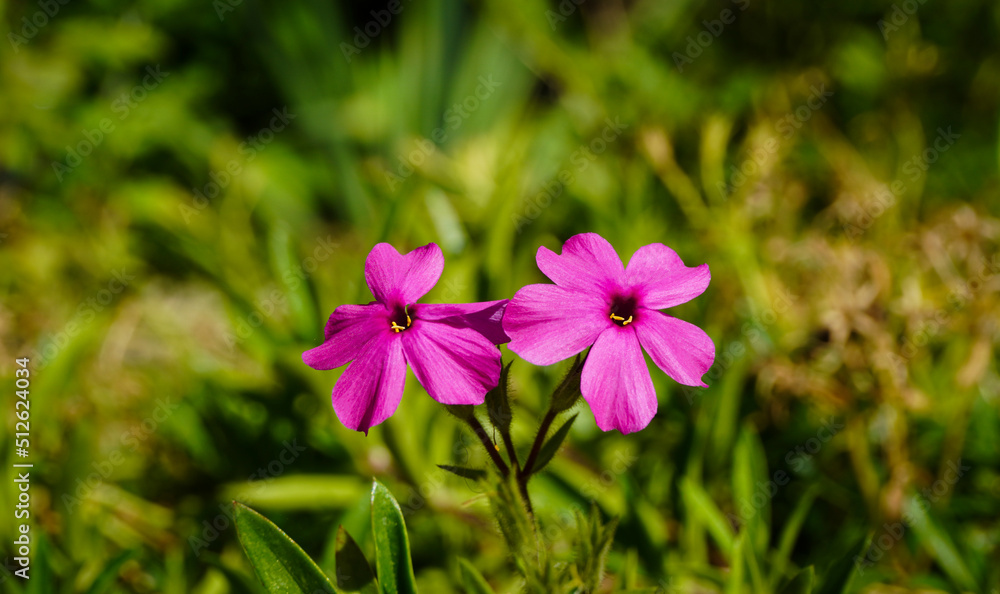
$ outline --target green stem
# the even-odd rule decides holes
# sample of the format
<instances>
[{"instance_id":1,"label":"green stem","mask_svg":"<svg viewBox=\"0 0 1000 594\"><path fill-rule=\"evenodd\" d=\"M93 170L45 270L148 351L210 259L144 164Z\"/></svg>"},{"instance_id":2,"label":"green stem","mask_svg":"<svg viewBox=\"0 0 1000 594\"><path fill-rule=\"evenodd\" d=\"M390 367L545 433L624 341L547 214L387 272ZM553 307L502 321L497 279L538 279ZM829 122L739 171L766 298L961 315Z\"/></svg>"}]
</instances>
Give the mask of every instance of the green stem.
<instances>
[{"instance_id":1,"label":"green stem","mask_svg":"<svg viewBox=\"0 0 1000 594\"><path fill-rule=\"evenodd\" d=\"M501 475L505 477L509 475L510 470L508 466L501 457L498 450L488 436L486 431L478 419L473 416L468 422L473 431L480 440L492 460L501 473Z\"/></svg>"},{"instance_id":2,"label":"green stem","mask_svg":"<svg viewBox=\"0 0 1000 594\"><path fill-rule=\"evenodd\" d=\"M511 437L508 431L501 431L501 435L505 445L511 465L515 468L516 472L520 475L520 467L516 451Z\"/></svg>"}]
</instances>

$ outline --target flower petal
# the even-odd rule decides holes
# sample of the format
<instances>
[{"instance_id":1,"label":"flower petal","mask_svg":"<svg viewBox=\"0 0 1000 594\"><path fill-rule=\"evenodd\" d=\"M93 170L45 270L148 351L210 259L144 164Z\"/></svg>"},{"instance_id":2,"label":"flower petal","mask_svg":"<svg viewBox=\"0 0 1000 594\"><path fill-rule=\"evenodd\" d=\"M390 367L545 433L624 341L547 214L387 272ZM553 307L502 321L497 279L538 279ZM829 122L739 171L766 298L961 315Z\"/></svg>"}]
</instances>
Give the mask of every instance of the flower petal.
<instances>
[{"instance_id":1,"label":"flower petal","mask_svg":"<svg viewBox=\"0 0 1000 594\"><path fill-rule=\"evenodd\" d=\"M605 313L606 305L601 297L567 289L557 285L535 284L522 287L509 302L502 320L504 330L510 338L509 348L530 363L537 365L550 365L579 353L592 344L603 329L607 328L610 322Z\"/></svg>"},{"instance_id":2,"label":"flower petal","mask_svg":"<svg viewBox=\"0 0 1000 594\"><path fill-rule=\"evenodd\" d=\"M401 333L404 353L407 361L417 378L433 399L444 404L480 404L484 402L486 392L498 385L501 366L501 355L499 349L481 334L470 328L457 328L441 323L415 318L411 327Z\"/></svg>"},{"instance_id":3,"label":"flower petal","mask_svg":"<svg viewBox=\"0 0 1000 594\"><path fill-rule=\"evenodd\" d=\"M664 309L689 301L704 292L710 281L710 274L708 263L695 267L687 267L673 249L661 243L656 243L644 246L635 252L628 264L626 271L627 282L636 292L643 306L653 309Z\"/></svg>"},{"instance_id":4,"label":"flower petal","mask_svg":"<svg viewBox=\"0 0 1000 594\"><path fill-rule=\"evenodd\" d=\"M600 292L610 293L621 287L625 278L624 269L620 258L609 242L596 233L583 233L571 237L564 243L561 256L544 247L539 248L536 255L536 261L539 268L547 277L561 287L595 293Z\"/></svg>"},{"instance_id":5,"label":"flower petal","mask_svg":"<svg viewBox=\"0 0 1000 594\"><path fill-rule=\"evenodd\" d=\"M366 305L341 305L331 314L325 329L325 340L321 345L303 353L302 358L305 364L317 370L327 370L336 368L346 364L356 357L361 350L380 330L387 331L389 325L386 320L387 312L383 305L377 302Z\"/></svg>"},{"instance_id":6,"label":"flower petal","mask_svg":"<svg viewBox=\"0 0 1000 594\"><path fill-rule=\"evenodd\" d=\"M631 328L614 326L603 331L597 339L589 353L583 368L581 384L582 395L592 409L598 427L604 431L617 429L624 434L635 432L646 427L655 415L658 405L654 388L636 333Z\"/></svg>"},{"instance_id":7,"label":"flower petal","mask_svg":"<svg viewBox=\"0 0 1000 594\"><path fill-rule=\"evenodd\" d=\"M468 327L481 334L494 345L502 344L511 340L503 330L501 322L508 300L458 304L418 304L412 309L414 318L432 321L436 321L455 328Z\"/></svg>"},{"instance_id":8,"label":"flower petal","mask_svg":"<svg viewBox=\"0 0 1000 594\"><path fill-rule=\"evenodd\" d=\"M368 429L383 422L395 412L401 399L405 382L406 366L401 343L397 336L387 333L372 339L363 347L355 360L347 367L334 386L332 393L332 404L339 420L349 428L367 433Z\"/></svg>"},{"instance_id":9,"label":"flower petal","mask_svg":"<svg viewBox=\"0 0 1000 594\"><path fill-rule=\"evenodd\" d=\"M657 366L677 382L689 386L707 387L701 378L713 364L715 355L715 346L710 337L700 328L687 322L650 309L641 309L634 326L640 342Z\"/></svg>"},{"instance_id":10,"label":"flower petal","mask_svg":"<svg viewBox=\"0 0 1000 594\"><path fill-rule=\"evenodd\" d=\"M378 302L389 304L395 302L404 305L413 303L428 292L437 282L443 270L444 258L440 248L434 242L421 247L401 256L394 247L386 243L380 243L373 247L366 260L365 269L366 282Z\"/></svg>"}]
</instances>

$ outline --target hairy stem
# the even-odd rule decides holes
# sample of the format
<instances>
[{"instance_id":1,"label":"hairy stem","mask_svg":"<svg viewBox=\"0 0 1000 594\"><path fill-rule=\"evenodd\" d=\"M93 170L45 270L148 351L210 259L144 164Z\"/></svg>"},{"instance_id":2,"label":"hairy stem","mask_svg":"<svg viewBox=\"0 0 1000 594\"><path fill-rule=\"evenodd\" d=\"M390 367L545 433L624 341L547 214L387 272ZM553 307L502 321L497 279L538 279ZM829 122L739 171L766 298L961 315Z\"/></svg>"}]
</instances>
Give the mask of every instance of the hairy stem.
<instances>
[{"instance_id":1,"label":"hairy stem","mask_svg":"<svg viewBox=\"0 0 1000 594\"><path fill-rule=\"evenodd\" d=\"M520 466L515 448L509 432L501 431L501 435L505 445L508 454L508 458L517 473L520 474Z\"/></svg>"},{"instance_id":2,"label":"hairy stem","mask_svg":"<svg viewBox=\"0 0 1000 594\"><path fill-rule=\"evenodd\" d=\"M508 476L510 470L508 466L504 461L500 455L498 449L489 438L485 429L477 418L473 417L467 421L470 426L483 445L491 459L504 477Z\"/></svg>"}]
</instances>

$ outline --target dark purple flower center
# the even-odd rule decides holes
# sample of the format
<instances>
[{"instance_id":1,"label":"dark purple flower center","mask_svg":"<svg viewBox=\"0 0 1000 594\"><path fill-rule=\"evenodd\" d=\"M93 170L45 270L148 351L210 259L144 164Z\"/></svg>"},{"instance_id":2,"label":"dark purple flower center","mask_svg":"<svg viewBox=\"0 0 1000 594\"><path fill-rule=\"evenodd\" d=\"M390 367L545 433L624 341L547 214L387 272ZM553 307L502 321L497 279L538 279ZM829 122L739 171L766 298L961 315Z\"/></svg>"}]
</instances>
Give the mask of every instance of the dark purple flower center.
<instances>
[{"instance_id":1,"label":"dark purple flower center","mask_svg":"<svg viewBox=\"0 0 1000 594\"><path fill-rule=\"evenodd\" d=\"M610 319L619 326L625 326L635 321L635 316L637 312L637 301L633 295L619 295L612 297L609 313Z\"/></svg>"},{"instance_id":2,"label":"dark purple flower center","mask_svg":"<svg viewBox=\"0 0 1000 594\"><path fill-rule=\"evenodd\" d=\"M389 317L390 327L394 332L398 333L409 328L412 324L412 319L407 310L409 306L395 306Z\"/></svg>"}]
</instances>

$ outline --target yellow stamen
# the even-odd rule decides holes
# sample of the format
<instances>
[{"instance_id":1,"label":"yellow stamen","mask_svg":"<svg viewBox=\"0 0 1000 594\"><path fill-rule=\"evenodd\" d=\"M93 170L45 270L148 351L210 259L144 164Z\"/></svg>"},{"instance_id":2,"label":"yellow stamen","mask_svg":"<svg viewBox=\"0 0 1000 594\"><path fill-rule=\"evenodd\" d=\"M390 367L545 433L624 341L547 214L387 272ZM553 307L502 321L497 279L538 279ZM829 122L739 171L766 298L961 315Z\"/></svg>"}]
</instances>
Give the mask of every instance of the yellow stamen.
<instances>
[{"instance_id":1,"label":"yellow stamen","mask_svg":"<svg viewBox=\"0 0 1000 594\"><path fill-rule=\"evenodd\" d=\"M627 325L633 321L633 316L630 315L627 320L624 320L622 324L622 326L623 326Z\"/></svg>"},{"instance_id":2,"label":"yellow stamen","mask_svg":"<svg viewBox=\"0 0 1000 594\"><path fill-rule=\"evenodd\" d=\"M617 314L611 313L610 315L610 319L617 321L621 321L625 319L625 318L615 315ZM631 320L631 315L629 319Z\"/></svg>"},{"instance_id":3,"label":"yellow stamen","mask_svg":"<svg viewBox=\"0 0 1000 594\"><path fill-rule=\"evenodd\" d=\"M401 331L406 329L405 327L401 326L400 326L393 321L391 325L391 329L395 332L397 333Z\"/></svg>"}]
</instances>

